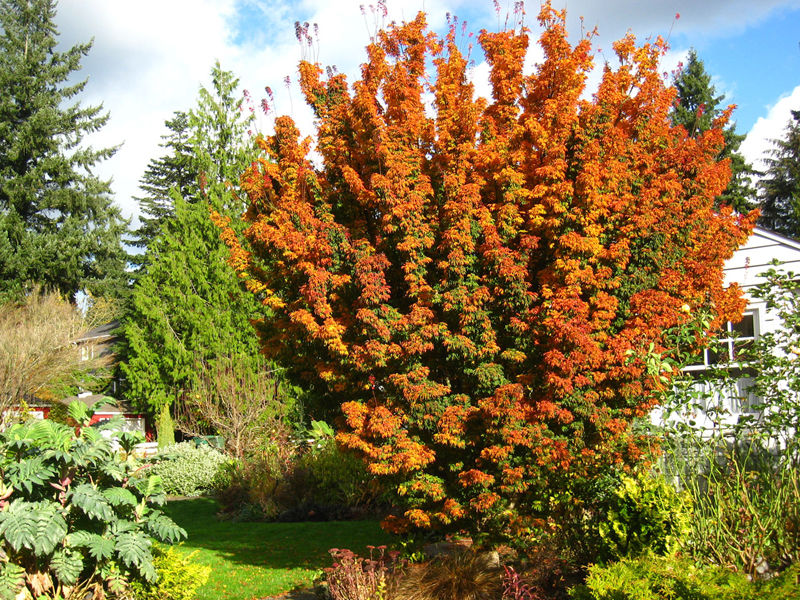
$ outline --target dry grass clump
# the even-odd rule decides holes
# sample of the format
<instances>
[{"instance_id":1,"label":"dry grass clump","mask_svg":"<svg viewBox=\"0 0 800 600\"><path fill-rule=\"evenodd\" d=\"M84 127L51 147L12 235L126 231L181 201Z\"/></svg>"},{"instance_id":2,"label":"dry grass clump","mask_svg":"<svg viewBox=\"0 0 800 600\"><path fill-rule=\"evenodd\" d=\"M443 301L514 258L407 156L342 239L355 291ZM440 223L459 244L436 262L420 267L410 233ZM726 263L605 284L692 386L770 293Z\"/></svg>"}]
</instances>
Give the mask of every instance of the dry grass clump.
<instances>
[{"instance_id":1,"label":"dry grass clump","mask_svg":"<svg viewBox=\"0 0 800 600\"><path fill-rule=\"evenodd\" d=\"M419 566L410 566L402 576L396 579L390 587L388 595L389 600L500 600L503 595L503 571L497 561L497 556L490 553L480 554L470 551L450 556L443 556Z\"/></svg>"}]
</instances>

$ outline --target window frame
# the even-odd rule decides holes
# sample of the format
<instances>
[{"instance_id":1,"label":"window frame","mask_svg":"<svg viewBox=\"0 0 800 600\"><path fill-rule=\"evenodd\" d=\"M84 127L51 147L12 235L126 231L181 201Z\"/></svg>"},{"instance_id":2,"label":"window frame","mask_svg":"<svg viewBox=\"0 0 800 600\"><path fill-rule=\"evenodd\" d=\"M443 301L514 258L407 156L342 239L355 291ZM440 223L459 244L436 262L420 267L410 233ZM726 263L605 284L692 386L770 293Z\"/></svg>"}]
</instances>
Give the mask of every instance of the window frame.
<instances>
[{"instance_id":1,"label":"window frame","mask_svg":"<svg viewBox=\"0 0 800 600\"><path fill-rule=\"evenodd\" d=\"M742 321L735 323L727 321L723 332L725 337L717 337L716 342L727 348L727 361L721 360L723 356L715 362L711 362L710 357L711 349L707 347L702 349L702 363L698 362L684 367L682 370L690 375L700 377L702 373L716 369L724 369L728 372L735 387L735 393L732 387L733 396L726 394L725 399L726 408L732 415L751 414L757 414L761 412L751 407L759 404L760 400L749 388L752 384L754 373L752 368L744 366L736 360L736 354L737 342L751 343L761 337L761 317L758 307L746 309L743 313ZM747 318L752 318L752 336L736 335L736 328ZM704 385L699 378L696 383Z\"/></svg>"},{"instance_id":2,"label":"window frame","mask_svg":"<svg viewBox=\"0 0 800 600\"><path fill-rule=\"evenodd\" d=\"M727 347L727 360L717 360L713 362L709 359L712 349L706 347L701 350L702 354L702 361L687 365L682 370L689 372L700 372L709 370L715 368L736 369L741 367L740 363L736 361L736 353L737 343L748 342L752 342L760 338L760 323L759 312L757 308L744 310L742 321L735 323L727 321L725 325L725 337L717 337L716 342ZM733 335L736 333L735 329L746 317L752 317L753 324L752 328L753 332L752 336Z\"/></svg>"}]
</instances>

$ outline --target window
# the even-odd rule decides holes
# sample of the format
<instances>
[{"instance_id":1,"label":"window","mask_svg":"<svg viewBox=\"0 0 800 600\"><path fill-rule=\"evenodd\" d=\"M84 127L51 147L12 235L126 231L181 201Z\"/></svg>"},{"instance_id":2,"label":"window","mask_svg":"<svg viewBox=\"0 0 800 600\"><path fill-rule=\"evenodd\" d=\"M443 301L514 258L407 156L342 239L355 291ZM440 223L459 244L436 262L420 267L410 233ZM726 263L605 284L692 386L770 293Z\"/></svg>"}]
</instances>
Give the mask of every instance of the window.
<instances>
[{"instance_id":1,"label":"window","mask_svg":"<svg viewBox=\"0 0 800 600\"><path fill-rule=\"evenodd\" d=\"M752 390L754 372L751 368L743 367L738 361L741 352L751 346L759 333L758 315L755 310L744 314L742 320L737 323L727 322L725 326L717 335L717 341L712 347L702 350L685 370L694 373L698 378L696 386L700 389L705 388L707 384L702 383L702 372L713 367L725 368L728 373L735 381L732 386L724 390L719 389L713 403L722 401L722 405L733 415L745 413L754 414L758 412L753 407L760 403Z\"/></svg>"},{"instance_id":2,"label":"window","mask_svg":"<svg viewBox=\"0 0 800 600\"><path fill-rule=\"evenodd\" d=\"M702 370L714 365L735 364L741 351L751 346L758 333L758 327L757 316L755 312L744 313L742 320L737 323L727 322L725 327L718 335L718 343L712 348L706 348L698 354L695 361L688 366L686 370Z\"/></svg>"},{"instance_id":3,"label":"window","mask_svg":"<svg viewBox=\"0 0 800 600\"><path fill-rule=\"evenodd\" d=\"M744 375L737 380L737 395L733 400L733 404L732 408L734 412L756 414L760 412L753 407L760 405L759 399L755 394L752 389L754 381L752 377L752 373Z\"/></svg>"},{"instance_id":4,"label":"window","mask_svg":"<svg viewBox=\"0 0 800 600\"><path fill-rule=\"evenodd\" d=\"M81 346L80 350L81 352L81 361L87 361L92 359L95 357L94 352L94 346L90 344L86 344Z\"/></svg>"}]
</instances>

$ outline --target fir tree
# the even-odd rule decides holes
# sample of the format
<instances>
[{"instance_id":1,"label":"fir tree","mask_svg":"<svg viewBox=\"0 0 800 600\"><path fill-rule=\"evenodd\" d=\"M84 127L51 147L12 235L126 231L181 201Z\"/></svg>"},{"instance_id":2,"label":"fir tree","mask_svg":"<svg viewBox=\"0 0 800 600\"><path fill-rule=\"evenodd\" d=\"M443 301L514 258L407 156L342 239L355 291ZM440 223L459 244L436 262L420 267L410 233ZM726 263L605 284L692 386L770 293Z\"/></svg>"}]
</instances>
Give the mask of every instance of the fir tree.
<instances>
[{"instance_id":1,"label":"fir tree","mask_svg":"<svg viewBox=\"0 0 800 600\"><path fill-rule=\"evenodd\" d=\"M218 62L212 72L212 87L219 92L215 95L201 87L198 109L188 112L176 111L172 119L165 122L168 131L161 146L169 151L162 157L151 160L140 182L140 188L146 194L136 199L140 208L140 227L134 234L132 245L147 249L175 215L173 192L190 204L203 195L201 188L215 182L235 181L239 175L230 167L252 158L252 148L243 148L235 138L243 138L253 120L252 111L245 117L243 99L236 99L228 87L236 82L230 73L222 70Z\"/></svg>"},{"instance_id":2,"label":"fir tree","mask_svg":"<svg viewBox=\"0 0 800 600\"><path fill-rule=\"evenodd\" d=\"M711 77L706 71L703 61L698 58L696 51L691 49L686 63L675 74L673 84L677 91L677 98L671 114L673 124L683 126L690 137L696 137L712 128L714 121L720 117L724 110L720 107L725 98L724 94L717 96L715 88L711 83ZM732 176L727 188L716 200L716 206L728 205L738 212L744 214L755 208L756 191L752 184L751 177L757 173L739 152L739 147L746 136L736 133L735 123L731 123L723 132L725 145L718 158L720 160L729 159Z\"/></svg>"},{"instance_id":3,"label":"fir tree","mask_svg":"<svg viewBox=\"0 0 800 600\"><path fill-rule=\"evenodd\" d=\"M762 193L761 215L760 224L769 229L789 236L800 237L800 110L792 112L791 119L787 125L783 139L772 140L774 146L770 151L771 157L766 159L767 169L764 178L758 183Z\"/></svg>"},{"instance_id":4,"label":"fir tree","mask_svg":"<svg viewBox=\"0 0 800 600\"><path fill-rule=\"evenodd\" d=\"M109 119L100 106L65 105L85 88L86 80L67 86L70 74L80 69L80 59L90 51L91 43L77 45L63 53L55 51L58 33L54 23L56 3L52 0L0 0L0 85L4 93L0 96L0 277L0 294L8 296L21 293L33 285L41 285L71 297L84 288L96 294L108 293L124 284L126 255L120 242L127 224L112 201L110 184L91 173L99 162L113 155L117 148L95 149L82 145L84 136L100 129Z\"/></svg>"},{"instance_id":5,"label":"fir tree","mask_svg":"<svg viewBox=\"0 0 800 600\"><path fill-rule=\"evenodd\" d=\"M161 138L165 141L160 146L170 151L165 156L151 160L140 182L140 188L146 195L134 199L138 202L140 210L140 227L134 233L131 245L146 249L157 236L164 223L174 217L174 208L171 194L173 190L182 198L190 198L197 190L197 168L189 139L188 113L176 111L171 119L164 122L169 132Z\"/></svg>"},{"instance_id":6,"label":"fir tree","mask_svg":"<svg viewBox=\"0 0 800 600\"><path fill-rule=\"evenodd\" d=\"M237 277L226 261L228 253L210 217L210 210L239 218L246 207L238 194L238 176L250 163L255 153L254 145L247 135L253 116L246 112L236 94L239 81L217 64L212 71L213 90L201 89L198 106L186 114L185 126L175 119L173 132L181 131L180 137L171 138L187 141L180 147L173 145L175 158L183 151L188 153L185 161L169 163L169 156L157 164L171 168L162 170L148 197L154 200L161 193L161 201L148 205L152 228L148 238L141 238L147 245L143 268L135 286L124 329L125 357L121 366L129 387L128 397L143 407L159 408L176 400L190 387L198 362L211 363L217 356L258 355L258 342L249 321L258 313L259 302L241 288ZM154 173L154 160L147 172Z\"/></svg>"}]
</instances>

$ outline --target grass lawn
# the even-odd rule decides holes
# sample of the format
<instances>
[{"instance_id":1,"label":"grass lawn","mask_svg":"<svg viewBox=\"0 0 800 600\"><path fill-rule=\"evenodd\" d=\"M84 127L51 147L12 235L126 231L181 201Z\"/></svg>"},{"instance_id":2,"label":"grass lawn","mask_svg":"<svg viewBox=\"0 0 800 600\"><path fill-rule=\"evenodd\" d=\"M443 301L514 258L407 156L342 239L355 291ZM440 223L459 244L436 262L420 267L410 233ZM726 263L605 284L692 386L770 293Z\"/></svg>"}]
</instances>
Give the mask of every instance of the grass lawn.
<instances>
[{"instance_id":1,"label":"grass lawn","mask_svg":"<svg viewBox=\"0 0 800 600\"><path fill-rule=\"evenodd\" d=\"M331 565L330 548L348 548L361 555L367 554L366 545L389 544L391 537L382 531L377 521L324 522L320 523L232 523L219 521L214 517L218 508L215 500L207 498L170 501L164 511L188 532L188 540L180 547L184 554L199 550L195 558L197 562L211 566L213 570L208 583L198 591L199 600L252 600L311 585L322 569Z\"/></svg>"}]
</instances>

